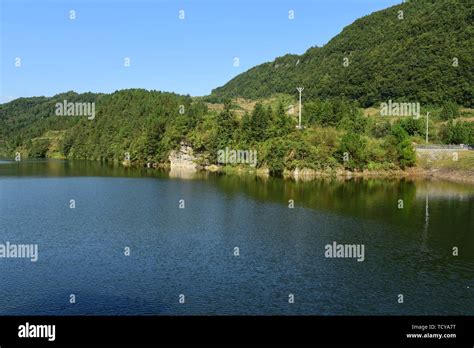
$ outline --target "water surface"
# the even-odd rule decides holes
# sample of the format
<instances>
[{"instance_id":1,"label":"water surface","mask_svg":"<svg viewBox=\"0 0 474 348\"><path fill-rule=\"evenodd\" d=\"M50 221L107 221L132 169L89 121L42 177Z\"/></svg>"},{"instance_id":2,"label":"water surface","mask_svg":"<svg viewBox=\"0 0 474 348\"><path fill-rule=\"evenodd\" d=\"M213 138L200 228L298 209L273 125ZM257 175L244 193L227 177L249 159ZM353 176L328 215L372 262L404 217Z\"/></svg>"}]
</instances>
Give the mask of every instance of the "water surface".
<instances>
[{"instance_id":1,"label":"water surface","mask_svg":"<svg viewBox=\"0 0 474 348\"><path fill-rule=\"evenodd\" d=\"M320 180L304 183L273 178L263 179L250 176L199 174L193 177L149 169L132 169L85 161L33 161L17 162L1 161L0 166L0 243L38 244L39 258L36 263L26 259L0 258L0 315L70 315L83 314L106 315L258 314L351 315L435 315L474 314L474 186L438 181L377 180ZM352 258L329 259L324 256L325 246L334 242L365 245L365 259L362 263ZM131 256L124 256L124 247L130 247ZM404 295L404 304L397 303L399 293ZM185 304L179 303L179 294L185 294ZM71 293L76 296L76 304L69 303ZM76 209L70 209L70 199L75 199ZM459 247L459 256L453 256L453 247ZM296 302L289 304L289 294L293 294ZM179 209L180 200L184 200L185 209ZM289 208L289 200L294 200L294 209ZM235 247L239 248L240 256L234 256ZM404 209L398 208L401 198Z\"/></svg>"}]
</instances>

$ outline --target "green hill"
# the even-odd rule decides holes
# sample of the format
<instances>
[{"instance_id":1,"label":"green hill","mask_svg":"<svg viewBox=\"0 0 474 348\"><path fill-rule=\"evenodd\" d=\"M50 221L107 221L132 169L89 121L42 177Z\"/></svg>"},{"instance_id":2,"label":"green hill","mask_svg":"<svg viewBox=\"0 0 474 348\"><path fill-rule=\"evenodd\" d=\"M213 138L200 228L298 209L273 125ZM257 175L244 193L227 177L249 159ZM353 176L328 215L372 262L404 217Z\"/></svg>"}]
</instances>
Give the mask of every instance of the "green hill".
<instances>
[{"instance_id":1,"label":"green hill","mask_svg":"<svg viewBox=\"0 0 474 348\"><path fill-rule=\"evenodd\" d=\"M132 161L143 161L151 159L158 161L166 161L169 150L176 146L187 131L196 125L198 115L201 116L207 112L206 106L201 102L192 103L191 97L156 91L148 91L141 89L128 89L109 94L102 94L69 92L50 97L19 98L11 102L0 105L0 156L13 157L16 152L32 157L63 157L83 159L91 159L124 160L124 152L129 152ZM65 99L69 103L95 103L96 117L92 120L84 116L55 116L55 103L63 103ZM180 113L180 106L184 107L185 113Z\"/></svg>"},{"instance_id":2,"label":"green hill","mask_svg":"<svg viewBox=\"0 0 474 348\"><path fill-rule=\"evenodd\" d=\"M474 2L470 0L412 0L412 1L383 10L357 20L322 47L312 47L301 55L287 55L257 66L239 75L223 86L212 90L211 99L218 100L227 97L242 97L250 99L267 97L276 93L296 94L296 86L305 87L304 95L307 99L341 97L359 101L362 106L367 107L382 101L401 99L428 104L440 104L444 101L449 100L468 107L474 106ZM344 67L345 57L348 65ZM457 58L458 66L454 63Z\"/></svg>"},{"instance_id":3,"label":"green hill","mask_svg":"<svg viewBox=\"0 0 474 348\"><path fill-rule=\"evenodd\" d=\"M359 170L389 170L413 166L416 158L411 144L423 142L426 127L424 118L381 119L376 117L366 117L354 101L338 98L322 101L306 102L303 115L304 129L295 129L295 119L285 112L285 99L281 98L276 103L256 103L251 110L237 113L235 102L227 102L221 108L203 103L200 98L140 89L127 89L108 94L78 93L69 92L50 97L20 98L0 106L0 157L13 158L18 151L23 157L42 158L46 157L59 158L122 161L129 159L131 164L140 165L150 162L160 164L167 164L170 151L179 148L182 141L190 145L200 157L199 162L203 165L219 163L218 152L227 149L249 149L258 153L256 167L278 175L285 171L300 168L335 171L344 169ZM466 111L461 112L453 105L448 105L440 110L432 109L430 140L451 143L474 143L474 123L461 120ZM60 106L65 101L72 104L92 103L95 111L93 118L83 115L56 115L57 102Z\"/></svg>"}]
</instances>

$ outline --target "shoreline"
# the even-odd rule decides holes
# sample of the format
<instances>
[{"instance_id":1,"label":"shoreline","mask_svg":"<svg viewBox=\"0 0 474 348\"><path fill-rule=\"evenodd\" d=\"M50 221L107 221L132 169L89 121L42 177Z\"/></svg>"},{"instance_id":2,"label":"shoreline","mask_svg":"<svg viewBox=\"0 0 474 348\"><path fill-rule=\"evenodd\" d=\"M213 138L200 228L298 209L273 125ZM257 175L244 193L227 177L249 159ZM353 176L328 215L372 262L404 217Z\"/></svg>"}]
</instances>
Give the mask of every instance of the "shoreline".
<instances>
[{"instance_id":1,"label":"shoreline","mask_svg":"<svg viewBox=\"0 0 474 348\"><path fill-rule=\"evenodd\" d=\"M428 179L441 180L459 183L474 185L474 171L470 171L441 168L434 168L428 169L420 167L412 167L405 170L377 170L371 171L367 170L361 171L353 171L338 169L322 170L318 171L310 169L292 170L285 169L281 176L271 175L268 169L262 168L235 167L229 166L221 166L213 165L191 169L187 167L173 166L168 163L166 164L158 164L151 167L175 171L179 171L185 173L196 173L200 172L217 173L228 175L251 175L262 178L279 177L288 180L301 181L303 182L330 178L347 180L356 179L414 179Z\"/></svg>"},{"instance_id":2,"label":"shoreline","mask_svg":"<svg viewBox=\"0 0 474 348\"><path fill-rule=\"evenodd\" d=\"M336 169L319 170L307 169L307 168L291 170L285 169L281 175L271 175L268 169L264 168L258 168L223 166L214 165L190 167L186 166L174 166L169 163L141 163L123 162L111 160L97 160L89 159L85 161L98 162L103 162L121 166L127 168L159 169L182 174L187 177L195 173L216 173L228 175L251 175L262 178L279 177L288 180L306 182L321 179L339 179L343 180L360 179L387 179L391 180L396 179L429 179L441 180L464 184L474 185L474 170L460 170L449 168L424 168L420 166L411 167L405 170L377 170L351 171L340 168ZM47 160L57 160L74 161L75 159L44 158ZM4 157L3 160L14 162L14 159Z\"/></svg>"}]
</instances>

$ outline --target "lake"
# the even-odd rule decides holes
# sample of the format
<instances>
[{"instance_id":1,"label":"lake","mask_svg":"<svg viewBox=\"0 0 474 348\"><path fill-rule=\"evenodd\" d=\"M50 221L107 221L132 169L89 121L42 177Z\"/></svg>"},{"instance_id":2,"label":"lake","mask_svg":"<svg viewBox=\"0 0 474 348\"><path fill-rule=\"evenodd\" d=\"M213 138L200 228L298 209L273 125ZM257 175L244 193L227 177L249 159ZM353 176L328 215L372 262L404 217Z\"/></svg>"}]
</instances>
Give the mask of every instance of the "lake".
<instances>
[{"instance_id":1,"label":"lake","mask_svg":"<svg viewBox=\"0 0 474 348\"><path fill-rule=\"evenodd\" d=\"M271 178L203 173L189 175L152 169L126 168L97 162L45 160L46 161L0 162L0 244L37 244L39 259L0 257L0 315L460 315L474 315L474 186L433 180L349 180L331 179L302 182ZM327 257L327 249L335 244L363 246L364 257Z\"/></svg>"}]
</instances>

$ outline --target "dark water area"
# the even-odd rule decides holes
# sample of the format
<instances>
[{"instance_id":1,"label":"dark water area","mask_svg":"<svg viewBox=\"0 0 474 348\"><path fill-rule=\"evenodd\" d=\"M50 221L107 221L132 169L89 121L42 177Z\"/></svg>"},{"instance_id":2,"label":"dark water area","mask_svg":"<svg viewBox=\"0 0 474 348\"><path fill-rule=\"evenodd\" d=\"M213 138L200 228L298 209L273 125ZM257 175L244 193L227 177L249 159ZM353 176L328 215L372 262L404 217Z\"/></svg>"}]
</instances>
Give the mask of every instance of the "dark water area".
<instances>
[{"instance_id":1,"label":"dark water area","mask_svg":"<svg viewBox=\"0 0 474 348\"><path fill-rule=\"evenodd\" d=\"M331 179L300 182L280 179L206 173L191 174L140 168L126 168L98 162L49 160L16 162L0 161L0 244L37 244L38 260L34 262L27 258L0 257L0 315L186 315L190 314L311 315L474 315L474 186L441 181L372 179L368 180L345 180ZM364 245L364 259L326 257L326 246L334 243ZM70 303L70 294L75 294L76 303ZM125 248L130 248L130 256L125 255ZM403 295L403 303L399 303L399 295ZM76 208L70 209L72 199Z\"/></svg>"}]
</instances>

